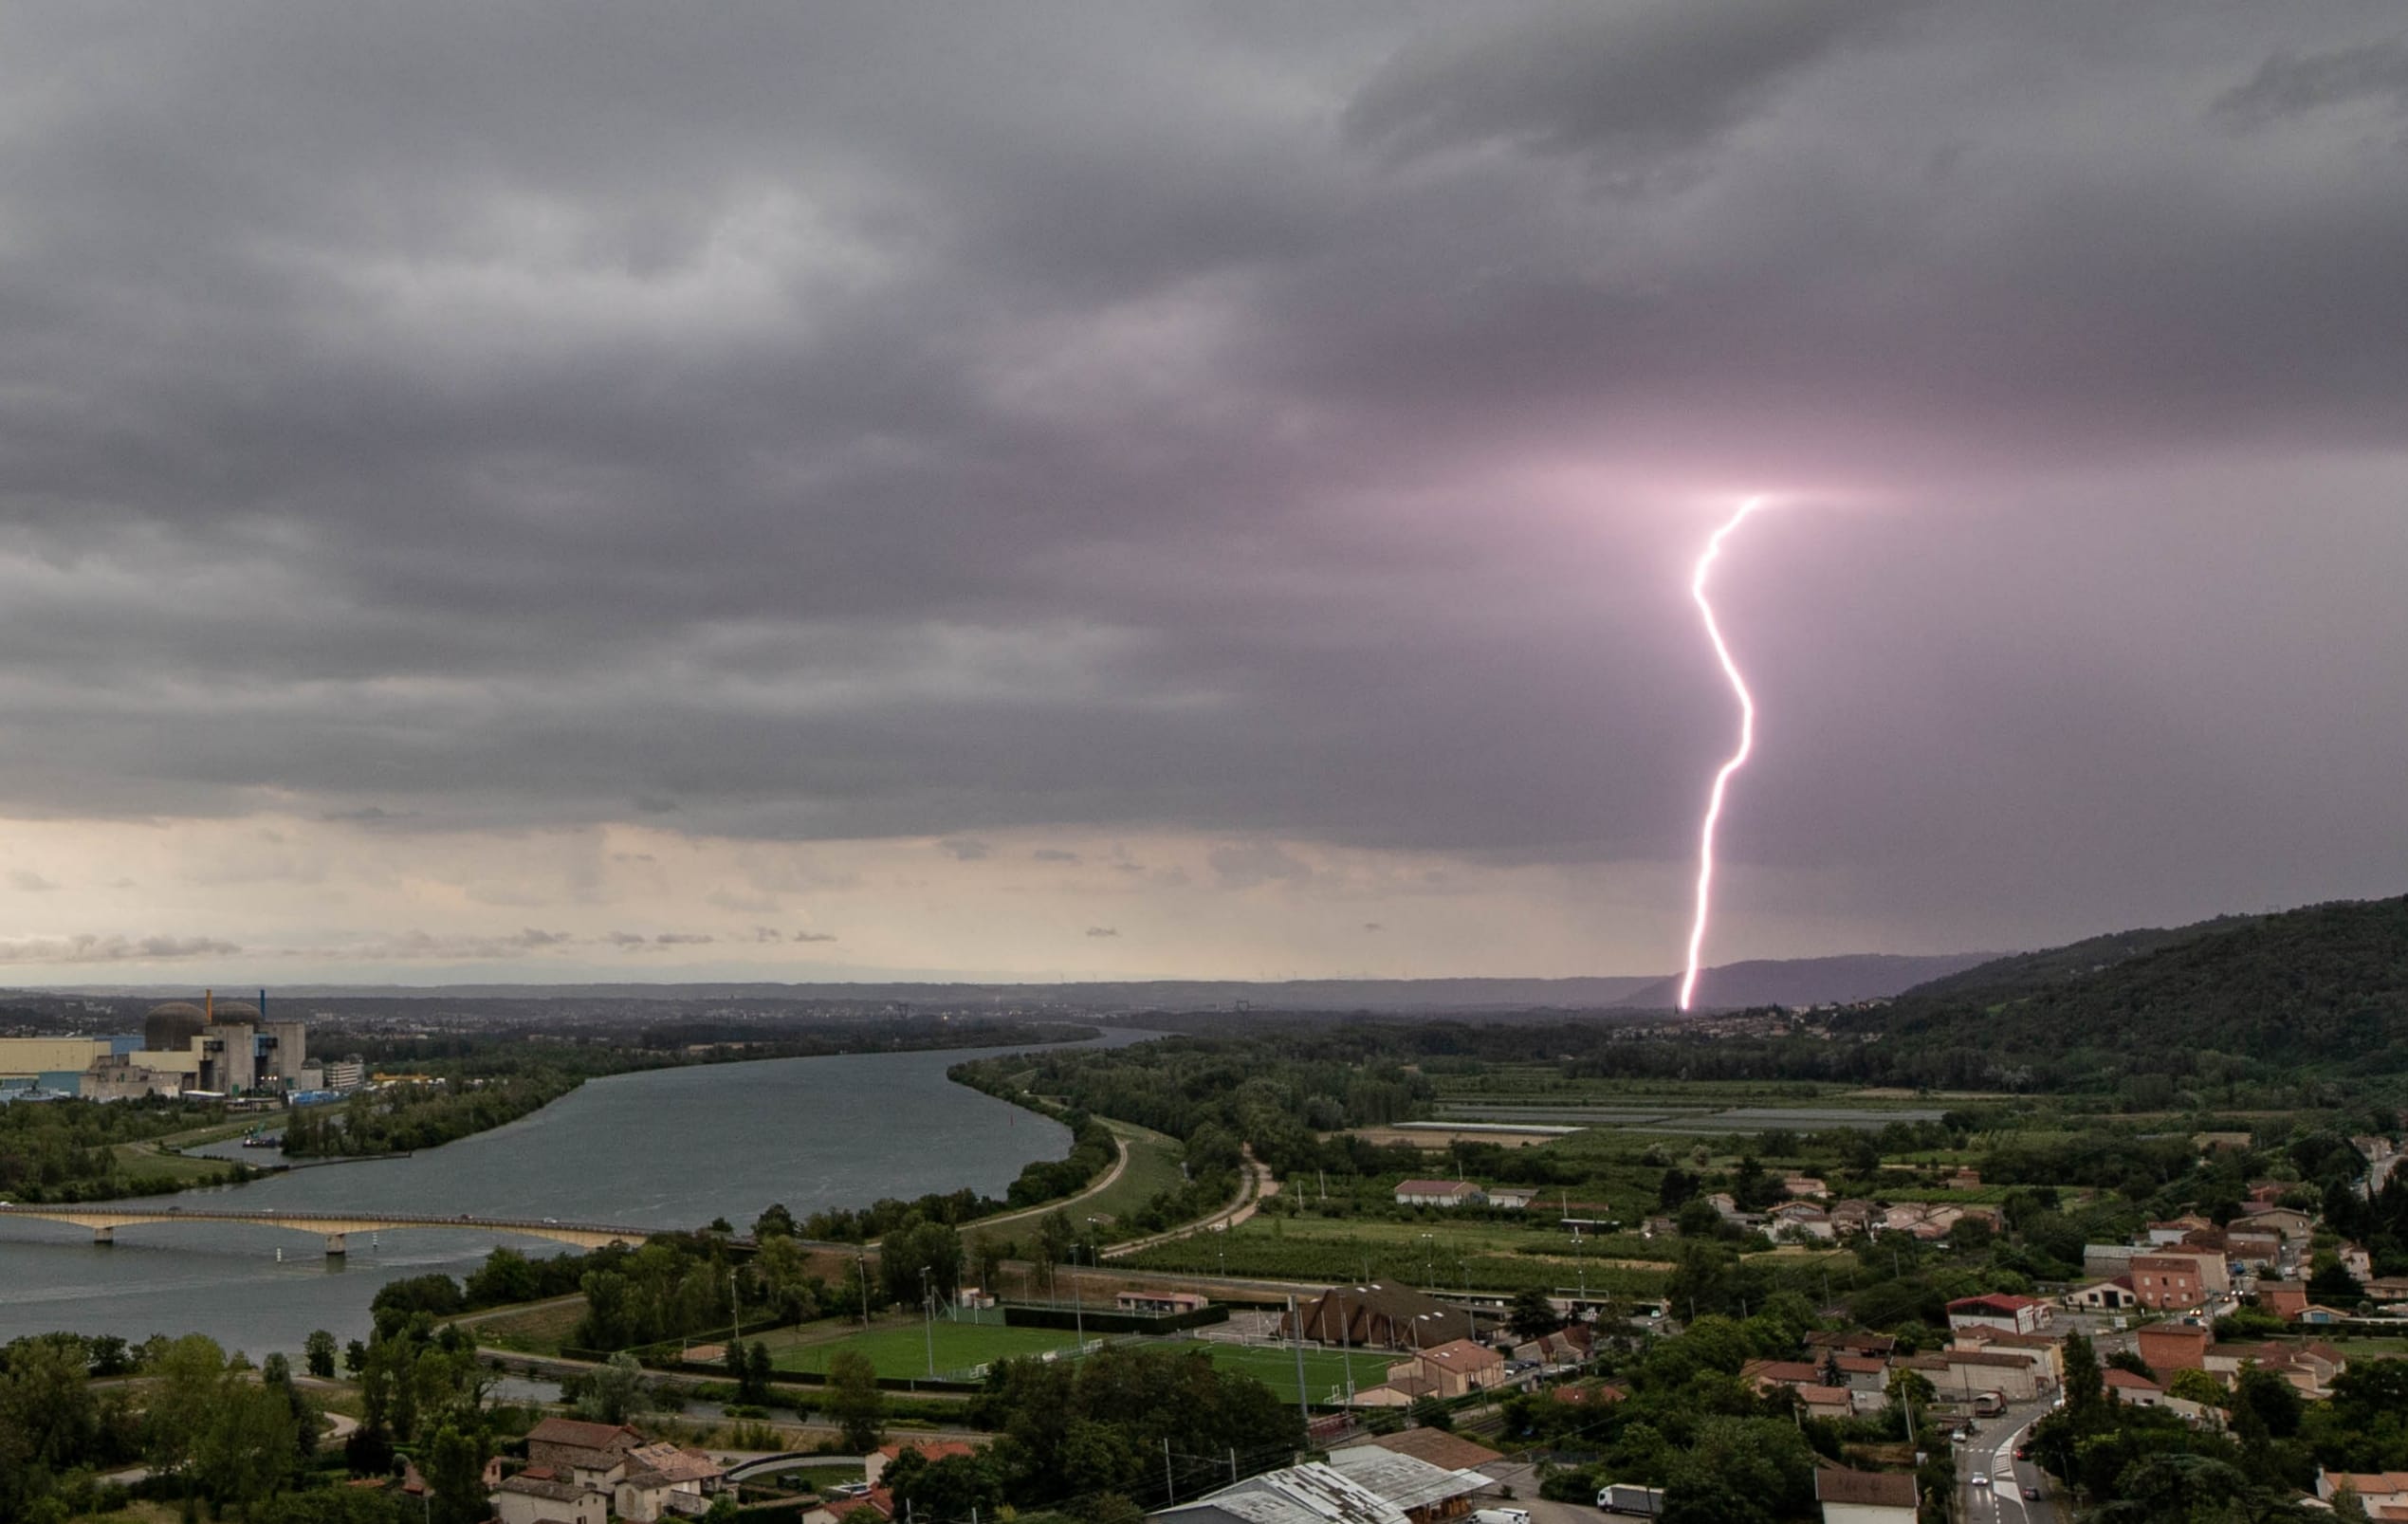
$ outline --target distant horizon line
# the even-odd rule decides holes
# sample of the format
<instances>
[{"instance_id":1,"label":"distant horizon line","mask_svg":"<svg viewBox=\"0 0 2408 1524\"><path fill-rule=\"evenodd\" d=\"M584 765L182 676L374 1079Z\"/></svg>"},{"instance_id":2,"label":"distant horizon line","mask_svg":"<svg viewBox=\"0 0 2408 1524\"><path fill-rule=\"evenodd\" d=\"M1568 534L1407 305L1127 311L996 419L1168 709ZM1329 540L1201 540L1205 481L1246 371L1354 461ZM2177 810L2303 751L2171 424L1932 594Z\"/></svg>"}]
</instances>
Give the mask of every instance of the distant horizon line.
<instances>
[{"instance_id":1,"label":"distant horizon line","mask_svg":"<svg viewBox=\"0 0 2408 1524\"><path fill-rule=\"evenodd\" d=\"M1624 985L1627 994L1682 978L1678 970L1660 973L1547 975L1488 974L1393 976L1330 975L1262 978L1168 975L975 978L966 976L860 975L800 979L741 976L665 978L581 978L523 979L490 976L421 982L315 979L281 985L288 997L341 998L345 994L441 993L494 988L530 991L604 988L669 991L740 986L792 990L911 988L946 990L997 990L1173 986L1277 989L1316 985L1427 986L1453 984L1569 985L1582 983ZM221 987L237 995L265 988L272 996L281 987L273 982L183 981L48 982L0 986L10 993L67 996L163 996ZM1745 969L1837 964L1984 961L2014 954L1995 950L1942 953L1836 953L1790 958L1745 959L1707 966L1705 976Z\"/></svg>"}]
</instances>

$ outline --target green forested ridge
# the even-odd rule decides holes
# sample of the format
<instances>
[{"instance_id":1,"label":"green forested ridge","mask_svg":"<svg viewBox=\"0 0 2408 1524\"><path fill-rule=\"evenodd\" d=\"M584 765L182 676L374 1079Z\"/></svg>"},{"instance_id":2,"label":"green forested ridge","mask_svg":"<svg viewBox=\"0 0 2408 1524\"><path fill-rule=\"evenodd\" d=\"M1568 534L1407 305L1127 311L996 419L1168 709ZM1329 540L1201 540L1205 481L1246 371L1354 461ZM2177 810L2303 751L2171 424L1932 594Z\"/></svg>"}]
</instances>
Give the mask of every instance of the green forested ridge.
<instances>
[{"instance_id":1,"label":"green forested ridge","mask_svg":"<svg viewBox=\"0 0 2408 1524\"><path fill-rule=\"evenodd\" d=\"M1834 1029L1878 1038L1885 1070L1927 1083L2093 1089L2140 1072L2202 1082L2210 1092L2267 1070L2344 1070L2361 1075L2408 1073L2408 898L2322 906L2191 929L2154 948L2083 974L2064 974L2062 962L2031 964L2024 982L1970 970L1977 994L1952 993L1959 981L1942 982L1889 1004L1835 1018Z\"/></svg>"},{"instance_id":2,"label":"green forested ridge","mask_svg":"<svg viewBox=\"0 0 2408 1524\"><path fill-rule=\"evenodd\" d=\"M1962 971L1926 982L1902 993L1906 997L1940 997L2021 996L2043 984L2081 979L2131 959L2193 941L2215 932L2252 924L2256 917L2224 916L2172 928L2136 928L2091 937L2065 946L1998 957Z\"/></svg>"}]
</instances>

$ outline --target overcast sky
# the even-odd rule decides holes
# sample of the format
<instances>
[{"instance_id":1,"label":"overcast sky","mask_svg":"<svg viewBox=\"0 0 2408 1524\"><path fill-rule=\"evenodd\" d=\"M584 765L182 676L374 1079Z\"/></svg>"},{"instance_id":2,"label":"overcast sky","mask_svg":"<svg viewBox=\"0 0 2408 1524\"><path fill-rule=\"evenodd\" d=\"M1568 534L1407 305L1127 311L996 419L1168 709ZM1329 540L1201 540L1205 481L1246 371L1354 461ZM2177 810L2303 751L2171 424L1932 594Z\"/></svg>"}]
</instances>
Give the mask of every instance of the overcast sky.
<instances>
[{"instance_id":1,"label":"overcast sky","mask_svg":"<svg viewBox=\"0 0 2408 1524\"><path fill-rule=\"evenodd\" d=\"M2408 886L2408 25L2399 6L1674 0L1564 6L1112 4L1068 6L41 6L0 17L0 982L916 975L1060 977L1658 973L1679 966L1698 808L1737 721L1685 590L1689 559L1743 493L1775 500L1731 542L1714 590L1762 706L1757 762L1734 785L1714 958L2004 947Z\"/></svg>"}]
</instances>

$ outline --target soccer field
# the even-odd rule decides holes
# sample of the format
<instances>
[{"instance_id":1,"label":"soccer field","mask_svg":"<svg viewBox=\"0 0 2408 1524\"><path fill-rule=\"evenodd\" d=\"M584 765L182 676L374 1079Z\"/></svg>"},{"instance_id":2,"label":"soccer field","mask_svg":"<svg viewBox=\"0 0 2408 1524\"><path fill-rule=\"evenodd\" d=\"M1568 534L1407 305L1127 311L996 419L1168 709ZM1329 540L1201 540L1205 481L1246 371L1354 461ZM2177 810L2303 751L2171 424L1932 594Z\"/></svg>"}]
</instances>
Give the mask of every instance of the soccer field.
<instances>
[{"instance_id":1,"label":"soccer field","mask_svg":"<svg viewBox=\"0 0 2408 1524\"><path fill-rule=\"evenodd\" d=\"M882 1377L905 1378L928 1374L928 1333L918 1326L881 1329L836 1341L774 1350L773 1362L777 1369L825 1375L830 1361L841 1350L851 1350L866 1355ZM1073 1348L1076 1341L1073 1331L939 1321L933 1325L934 1368L941 1375L960 1372L1002 1359Z\"/></svg>"},{"instance_id":2,"label":"soccer field","mask_svg":"<svg viewBox=\"0 0 2408 1524\"><path fill-rule=\"evenodd\" d=\"M1384 1384L1393 1355L1360 1351L1351 1353L1307 1348L1303 1354L1307 1400L1316 1404L1328 1403L1345 1387L1348 1364L1351 1364L1356 1390ZM1217 1343L1204 1343L1217 1368L1251 1374L1288 1401L1296 1400L1296 1354L1287 1346L1243 1346Z\"/></svg>"}]
</instances>

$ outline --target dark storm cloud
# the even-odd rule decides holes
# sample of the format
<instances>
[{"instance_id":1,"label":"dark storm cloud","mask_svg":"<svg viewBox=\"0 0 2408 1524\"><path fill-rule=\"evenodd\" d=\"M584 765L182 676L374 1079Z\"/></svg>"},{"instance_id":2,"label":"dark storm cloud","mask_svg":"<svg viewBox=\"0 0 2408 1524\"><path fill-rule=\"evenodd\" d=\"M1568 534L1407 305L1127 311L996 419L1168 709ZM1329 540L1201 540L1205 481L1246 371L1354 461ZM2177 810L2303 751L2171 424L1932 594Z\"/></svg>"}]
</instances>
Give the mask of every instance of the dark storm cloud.
<instances>
[{"instance_id":1,"label":"dark storm cloud","mask_svg":"<svg viewBox=\"0 0 2408 1524\"><path fill-rule=\"evenodd\" d=\"M2306 55L2285 52L2267 61L2248 83L2218 97L2215 109L2239 123L2255 126L2347 103L2368 101L2387 106L2395 114L2408 110L2408 39L2396 37L2364 45Z\"/></svg>"},{"instance_id":2,"label":"dark storm cloud","mask_svg":"<svg viewBox=\"0 0 2408 1524\"><path fill-rule=\"evenodd\" d=\"M18 9L0 35L0 805L23 814L161 816L284 808L388 831L627 818L734 836L914 835L972 862L1010 827L1132 823L1208 834L1218 884L1238 891L1310 875L1272 836L1445 850L1501 862L1678 856L1729 717L1679 590L1714 493L1792 487L1811 505L1729 570L1778 735L1730 838L1762 861L1939 891L1929 841L2011 883L1939 885L1973 909L2094 865L2119 909L2168 882L2213 904L2273 883L2370 891L2404 835L2396 794L2352 760L2399 752L2398 707L2285 674L2408 657L2390 595L2338 600L2335 578L2407 574L2397 444L2408 389L2408 163L2398 152L2399 29L2381 9L1656 2L1595 7L1038 7L994 11L275 7ZM2285 789L2303 725L2328 748L2323 789ZM2198 828L2256 811L2284 822L2266 842ZM2215 621L2237 599L2256 640L2227 650Z\"/></svg>"},{"instance_id":3,"label":"dark storm cloud","mask_svg":"<svg viewBox=\"0 0 2408 1524\"><path fill-rule=\"evenodd\" d=\"M1729 0L1710 6L1656 0L1637 7L1564 4L1507 16L1471 16L1411 44L1351 101L1345 122L1362 139L1408 155L1479 143L1499 143L1543 153L1597 155L1610 171L1643 180L1653 163L1704 147L1758 113L1778 84L1862 30L1903 9L1908 0Z\"/></svg>"}]
</instances>

